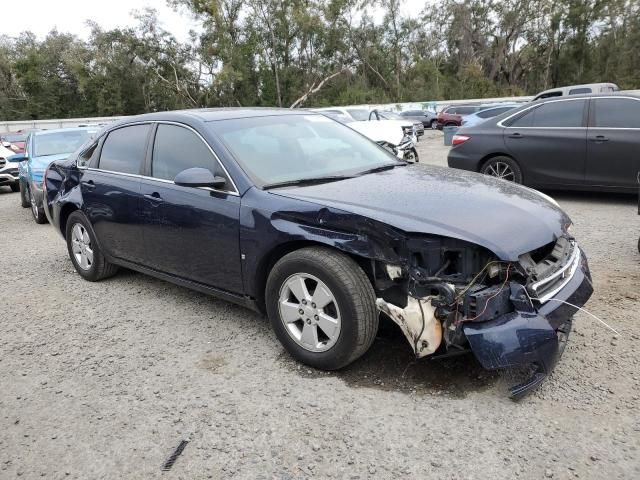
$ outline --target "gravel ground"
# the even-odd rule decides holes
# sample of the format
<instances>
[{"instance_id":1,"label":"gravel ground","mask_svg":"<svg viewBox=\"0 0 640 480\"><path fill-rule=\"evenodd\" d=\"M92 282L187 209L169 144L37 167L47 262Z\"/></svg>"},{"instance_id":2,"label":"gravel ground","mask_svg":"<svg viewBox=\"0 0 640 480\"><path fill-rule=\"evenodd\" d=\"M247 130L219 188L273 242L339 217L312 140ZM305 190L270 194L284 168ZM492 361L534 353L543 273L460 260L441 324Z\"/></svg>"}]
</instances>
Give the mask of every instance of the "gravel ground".
<instances>
[{"instance_id":1,"label":"gravel ground","mask_svg":"<svg viewBox=\"0 0 640 480\"><path fill-rule=\"evenodd\" d=\"M640 227L635 197L550 192L573 217L576 235L589 256L596 292L587 307L619 331L616 336L585 314L578 314L568 348L553 375L532 395L516 404L504 395L512 378L483 372L471 357L447 361L412 361L410 349L394 325L385 324L370 352L344 371L329 374L302 367L288 358L264 319L245 309L127 270L102 283L86 283L73 271L64 243L51 226L34 224L28 210L19 207L19 195L0 187L1 282L4 294L0 298L0 478L206 478L384 478L435 479L592 478L627 479L640 477L640 335L640 256L636 248ZM422 162L447 163L440 132L428 132L420 147ZM190 441L170 472L160 473L162 463L182 439Z\"/></svg>"}]
</instances>

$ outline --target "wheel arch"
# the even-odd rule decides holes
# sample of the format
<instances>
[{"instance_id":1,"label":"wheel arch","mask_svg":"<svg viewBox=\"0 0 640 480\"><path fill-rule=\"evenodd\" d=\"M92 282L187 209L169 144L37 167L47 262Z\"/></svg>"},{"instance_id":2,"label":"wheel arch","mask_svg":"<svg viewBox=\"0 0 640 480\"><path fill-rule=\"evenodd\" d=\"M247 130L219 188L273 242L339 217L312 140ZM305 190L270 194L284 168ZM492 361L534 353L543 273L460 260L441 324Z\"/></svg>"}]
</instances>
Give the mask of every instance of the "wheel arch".
<instances>
[{"instance_id":1,"label":"wheel arch","mask_svg":"<svg viewBox=\"0 0 640 480\"><path fill-rule=\"evenodd\" d=\"M507 157L519 164L515 158L510 154L505 152L493 152L482 157L477 166L477 171L480 172L487 162L494 158L499 157Z\"/></svg>"},{"instance_id":2,"label":"wheel arch","mask_svg":"<svg viewBox=\"0 0 640 480\"><path fill-rule=\"evenodd\" d=\"M265 290L268 277L270 272L275 264L286 255L294 251L310 247L317 247L331 249L344 254L353 259L363 270L375 289L375 284L373 280L374 276L374 269L372 263L372 259L357 255L332 245L313 240L294 240L278 244L265 255L259 263L256 269L254 285L254 292L256 303L263 314L266 310L265 303Z\"/></svg>"},{"instance_id":3,"label":"wheel arch","mask_svg":"<svg viewBox=\"0 0 640 480\"><path fill-rule=\"evenodd\" d=\"M66 239L66 228L68 217L75 211L80 210L78 206L74 204L69 202L70 203L66 203L61 207L59 215L59 228L64 239Z\"/></svg>"}]
</instances>

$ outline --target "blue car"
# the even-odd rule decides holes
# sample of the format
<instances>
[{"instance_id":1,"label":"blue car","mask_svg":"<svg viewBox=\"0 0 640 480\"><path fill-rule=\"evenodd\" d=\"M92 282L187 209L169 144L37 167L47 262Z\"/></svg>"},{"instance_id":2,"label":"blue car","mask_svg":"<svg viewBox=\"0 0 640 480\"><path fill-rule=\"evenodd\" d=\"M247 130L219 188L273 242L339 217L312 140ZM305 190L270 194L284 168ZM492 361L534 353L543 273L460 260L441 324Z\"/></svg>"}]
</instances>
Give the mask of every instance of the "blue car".
<instances>
[{"instance_id":1,"label":"blue car","mask_svg":"<svg viewBox=\"0 0 640 480\"><path fill-rule=\"evenodd\" d=\"M98 130L94 128L69 128L49 130L31 132L26 140L24 153L12 156L9 160L13 163L18 162L18 172L21 200L21 204L24 208L31 207L34 219L38 224L46 223L46 218L42 205L42 188L45 170L51 162L64 159L96 134Z\"/></svg>"}]
</instances>

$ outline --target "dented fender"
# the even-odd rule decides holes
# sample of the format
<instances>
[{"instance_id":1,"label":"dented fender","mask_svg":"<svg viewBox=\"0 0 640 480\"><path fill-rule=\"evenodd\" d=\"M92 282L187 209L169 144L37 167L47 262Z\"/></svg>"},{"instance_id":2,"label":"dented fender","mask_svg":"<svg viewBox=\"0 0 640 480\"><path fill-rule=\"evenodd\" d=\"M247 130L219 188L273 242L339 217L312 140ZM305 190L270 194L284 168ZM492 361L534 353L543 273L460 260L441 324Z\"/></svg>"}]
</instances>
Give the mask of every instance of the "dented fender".
<instances>
[{"instance_id":1,"label":"dented fender","mask_svg":"<svg viewBox=\"0 0 640 480\"><path fill-rule=\"evenodd\" d=\"M245 291L251 297L258 298L262 296L260 280L271 254L286 246L302 242L309 242L325 245L359 257L391 264L399 264L407 261L399 254L406 240L405 236L395 229L375 220L335 208L320 206L312 202L290 198L252 188L243 197L240 212L240 249L243 260L242 268ZM271 195L269 209L265 209L263 198L264 194Z\"/></svg>"}]
</instances>

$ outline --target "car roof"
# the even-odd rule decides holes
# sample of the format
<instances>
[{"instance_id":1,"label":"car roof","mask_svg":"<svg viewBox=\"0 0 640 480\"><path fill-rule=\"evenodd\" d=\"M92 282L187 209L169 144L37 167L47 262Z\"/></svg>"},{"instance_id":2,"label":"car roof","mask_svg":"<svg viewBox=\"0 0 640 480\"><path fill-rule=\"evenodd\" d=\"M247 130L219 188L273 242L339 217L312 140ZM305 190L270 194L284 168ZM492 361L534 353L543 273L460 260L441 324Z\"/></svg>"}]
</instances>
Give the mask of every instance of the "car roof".
<instances>
[{"instance_id":1,"label":"car roof","mask_svg":"<svg viewBox=\"0 0 640 480\"><path fill-rule=\"evenodd\" d=\"M316 114L308 110L264 107L223 107L221 108L210 108L179 110L149 113L125 118L113 124L109 124L109 130L113 126L117 126L133 122L150 121L160 121L183 120L186 118L198 120L205 122L234 119L269 116L299 115L303 114L310 115Z\"/></svg>"},{"instance_id":2,"label":"car roof","mask_svg":"<svg viewBox=\"0 0 640 480\"><path fill-rule=\"evenodd\" d=\"M531 102L522 105L531 105L532 103L536 104L555 101L565 101L575 99L579 99L617 97L625 98L626 97L630 97L640 99L640 95L633 93L626 93L619 91L614 92L595 93L587 94L579 94L563 96L551 97L541 99Z\"/></svg>"}]
</instances>

